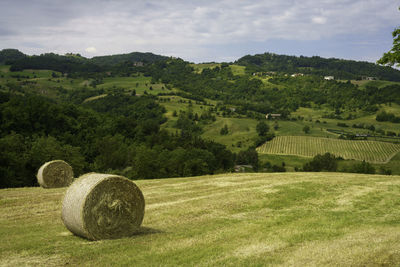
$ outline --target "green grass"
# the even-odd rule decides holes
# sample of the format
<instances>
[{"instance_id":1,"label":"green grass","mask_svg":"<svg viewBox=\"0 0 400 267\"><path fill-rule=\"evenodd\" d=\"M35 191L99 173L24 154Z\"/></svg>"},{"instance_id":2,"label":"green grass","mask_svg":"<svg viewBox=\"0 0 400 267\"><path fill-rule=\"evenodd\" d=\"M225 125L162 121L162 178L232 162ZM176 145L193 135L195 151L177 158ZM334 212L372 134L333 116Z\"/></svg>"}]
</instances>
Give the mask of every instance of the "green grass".
<instances>
[{"instance_id":1,"label":"green grass","mask_svg":"<svg viewBox=\"0 0 400 267\"><path fill-rule=\"evenodd\" d=\"M208 68L212 69L216 67L220 67L222 65L219 63L201 63L199 64L190 64L191 68L192 66L194 70L196 73L200 73L204 70L202 69Z\"/></svg>"},{"instance_id":2,"label":"green grass","mask_svg":"<svg viewBox=\"0 0 400 267\"><path fill-rule=\"evenodd\" d=\"M367 125L374 125L376 129L381 129L385 131L393 131L400 134L400 126L398 123L384 122L380 122L376 121L376 114L366 114L365 112L359 111L356 112L358 118L350 120L344 120L330 119L324 118L321 116L331 114L333 111L326 108L308 108L300 107L299 109L291 114L292 117L296 117L300 116L304 117L304 121L297 121L298 126L308 124L312 128L311 131L312 135L317 136L324 136L324 131L326 134L326 129L340 129L356 133L369 133L374 134L374 133L365 129L357 129L350 127L354 124L358 124L363 123ZM384 111L394 113L396 116L400 116L400 105L394 104L388 105L380 105L380 111ZM337 126L337 122L346 123L349 127L341 127ZM349 114L347 113L343 115L345 117ZM320 123L315 122L319 119ZM353 116L356 113L352 112ZM298 128L295 130L298 131Z\"/></svg>"},{"instance_id":3,"label":"green grass","mask_svg":"<svg viewBox=\"0 0 400 267\"><path fill-rule=\"evenodd\" d=\"M282 166L283 161L284 162L286 171L291 172L295 172L295 168L296 166L299 170L303 168L303 165L311 160L309 157L298 156L290 155L284 155L266 154L260 153L258 156L260 162L261 170L261 172L264 167L266 162L270 162L272 164L270 165L275 165Z\"/></svg>"},{"instance_id":4,"label":"green grass","mask_svg":"<svg viewBox=\"0 0 400 267\"><path fill-rule=\"evenodd\" d=\"M253 144L257 134L255 129L257 124L257 121L253 119L243 118L233 118L217 117L217 120L213 123L205 126L203 135L201 136L207 139L210 139L227 146L227 148L235 152L246 149ZM228 135L221 135L220 130L225 126L223 125L227 125L228 129Z\"/></svg>"},{"instance_id":5,"label":"green grass","mask_svg":"<svg viewBox=\"0 0 400 267\"><path fill-rule=\"evenodd\" d=\"M80 266L261 266L270 265L291 266L398 266L400 262L400 182L400 176L387 176L332 173L272 173L268 174L232 174L174 179L136 181L146 198L146 211L142 229L138 234L130 238L92 242L73 235L65 228L60 218L61 202L65 189L24 188L0 190L0 263L6 266L59 266L63 265Z\"/></svg>"},{"instance_id":6,"label":"green grass","mask_svg":"<svg viewBox=\"0 0 400 267\"><path fill-rule=\"evenodd\" d=\"M193 67L195 72L198 73L200 73L204 70L202 69L208 68L212 69L216 67L220 67L222 65L219 63L201 63L199 64L192 64L189 66ZM243 66L232 64L233 65L229 65L233 74L236 75L245 75L245 66Z\"/></svg>"},{"instance_id":7,"label":"green grass","mask_svg":"<svg viewBox=\"0 0 400 267\"><path fill-rule=\"evenodd\" d=\"M244 66L242 66L233 64L228 67L230 67L233 74L234 75L245 75L245 71L246 67Z\"/></svg>"},{"instance_id":8,"label":"green grass","mask_svg":"<svg viewBox=\"0 0 400 267\"><path fill-rule=\"evenodd\" d=\"M373 86L379 88L380 88L391 85L396 84L400 84L399 82L395 82L379 80L370 81L366 80L359 80L361 81L351 80L352 83L360 86L360 88L364 88L367 86ZM347 82L346 80L345 82Z\"/></svg>"},{"instance_id":9,"label":"green grass","mask_svg":"<svg viewBox=\"0 0 400 267\"><path fill-rule=\"evenodd\" d=\"M103 83L97 86L97 88L111 89L116 88L122 88L130 90L135 90L138 95L144 94L145 90L149 94L155 95L159 93L165 93L170 91L166 89L164 84L161 83L151 84L151 78L140 75L135 77L111 77L103 79Z\"/></svg>"},{"instance_id":10,"label":"green grass","mask_svg":"<svg viewBox=\"0 0 400 267\"><path fill-rule=\"evenodd\" d=\"M385 142L371 141L366 141L362 140L356 141L327 138L322 138L302 136L279 136L257 148L258 153L274 154L293 155L312 157L318 154L322 154L329 152L337 156L341 156L345 159L350 159L363 160L375 163L386 163L400 151L400 145Z\"/></svg>"}]
</instances>

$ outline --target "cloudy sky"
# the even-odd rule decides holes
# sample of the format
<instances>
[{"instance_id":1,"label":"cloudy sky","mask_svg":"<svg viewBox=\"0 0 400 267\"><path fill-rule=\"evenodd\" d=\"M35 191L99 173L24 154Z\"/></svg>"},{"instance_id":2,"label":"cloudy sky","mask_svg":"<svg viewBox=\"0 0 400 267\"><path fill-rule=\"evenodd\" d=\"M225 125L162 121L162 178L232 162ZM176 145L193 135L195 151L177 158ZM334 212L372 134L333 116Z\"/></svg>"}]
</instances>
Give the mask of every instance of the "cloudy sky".
<instances>
[{"instance_id":1,"label":"cloudy sky","mask_svg":"<svg viewBox=\"0 0 400 267\"><path fill-rule=\"evenodd\" d=\"M68 52L79 53L88 57L140 51L179 57L192 62L225 61L233 61L245 55L269 52L280 54L331 57L375 62L382 54L390 49L392 44L391 32L400 24L400 1L388 0L215 0L152 0L146 1L126 0L0 0L0 48L16 48L27 54L38 54L49 52L63 54Z\"/></svg>"}]
</instances>

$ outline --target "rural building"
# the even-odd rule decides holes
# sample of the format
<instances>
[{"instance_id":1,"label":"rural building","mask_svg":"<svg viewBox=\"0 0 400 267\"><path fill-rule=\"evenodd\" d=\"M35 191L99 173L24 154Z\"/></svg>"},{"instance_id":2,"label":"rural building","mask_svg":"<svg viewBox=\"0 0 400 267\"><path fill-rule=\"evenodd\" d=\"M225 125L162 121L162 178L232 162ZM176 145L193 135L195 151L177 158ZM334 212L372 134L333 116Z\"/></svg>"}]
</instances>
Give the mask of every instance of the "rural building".
<instances>
[{"instance_id":1,"label":"rural building","mask_svg":"<svg viewBox=\"0 0 400 267\"><path fill-rule=\"evenodd\" d=\"M334 76L325 76L324 79L327 80L334 80Z\"/></svg>"},{"instance_id":2,"label":"rural building","mask_svg":"<svg viewBox=\"0 0 400 267\"><path fill-rule=\"evenodd\" d=\"M369 81L373 80L377 80L377 78L376 77L362 76L362 80L369 80Z\"/></svg>"},{"instance_id":3,"label":"rural building","mask_svg":"<svg viewBox=\"0 0 400 267\"><path fill-rule=\"evenodd\" d=\"M292 77L297 77L304 76L304 74L302 73L295 73L290 76Z\"/></svg>"},{"instance_id":4,"label":"rural building","mask_svg":"<svg viewBox=\"0 0 400 267\"><path fill-rule=\"evenodd\" d=\"M269 72L255 72L251 74L254 76L271 76L276 75L276 72L272 71L267 71Z\"/></svg>"},{"instance_id":5,"label":"rural building","mask_svg":"<svg viewBox=\"0 0 400 267\"><path fill-rule=\"evenodd\" d=\"M137 67L141 67L145 65L144 64L143 62L133 62L133 65Z\"/></svg>"},{"instance_id":6,"label":"rural building","mask_svg":"<svg viewBox=\"0 0 400 267\"><path fill-rule=\"evenodd\" d=\"M270 113L266 115L266 119L279 119L281 116L281 114L272 114Z\"/></svg>"}]
</instances>

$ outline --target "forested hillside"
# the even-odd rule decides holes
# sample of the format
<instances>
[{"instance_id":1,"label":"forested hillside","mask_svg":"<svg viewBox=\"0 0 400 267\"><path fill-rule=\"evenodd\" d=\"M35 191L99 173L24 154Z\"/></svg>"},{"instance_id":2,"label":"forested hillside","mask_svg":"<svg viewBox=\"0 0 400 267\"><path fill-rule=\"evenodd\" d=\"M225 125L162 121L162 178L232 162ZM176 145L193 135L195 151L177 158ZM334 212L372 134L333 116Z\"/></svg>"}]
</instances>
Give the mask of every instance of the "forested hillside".
<instances>
[{"instance_id":1,"label":"forested hillside","mask_svg":"<svg viewBox=\"0 0 400 267\"><path fill-rule=\"evenodd\" d=\"M0 64L10 64L15 61L26 57L26 55L16 49L4 49L0 51Z\"/></svg>"},{"instance_id":2,"label":"forested hillside","mask_svg":"<svg viewBox=\"0 0 400 267\"><path fill-rule=\"evenodd\" d=\"M327 59L316 56L310 57L306 57L302 56L298 57L294 56L280 55L269 53L263 53L265 54L249 55L245 56L236 61L237 64L246 66L248 72L269 71L273 71L289 73L295 73L314 74L323 76L326 75L332 75L340 79L360 79L364 76L374 77L383 80L400 81L400 72L389 67L384 67L368 62L362 62L332 58Z\"/></svg>"},{"instance_id":3,"label":"forested hillside","mask_svg":"<svg viewBox=\"0 0 400 267\"><path fill-rule=\"evenodd\" d=\"M164 108L156 103L154 97L150 96L137 97L115 94L89 102L82 106L64 103L58 103L47 98L33 95L16 95L5 93L0 93L0 118L1 122L0 135L0 148L2 152L0 158L0 187L31 186L36 184L35 174L39 166L44 162L57 158L68 161L74 169L76 175L90 171L121 173L132 179L139 178L149 178L191 176L230 170L233 166L234 155L223 146L211 141L206 141L187 132L172 134L160 129L160 124L165 121Z\"/></svg>"},{"instance_id":4,"label":"forested hillside","mask_svg":"<svg viewBox=\"0 0 400 267\"><path fill-rule=\"evenodd\" d=\"M95 64L102 65L115 65L126 62L132 62L137 64L138 65L153 63L159 61L165 60L169 57L164 56L156 55L152 53L148 53L132 52L133 53L126 54L122 54L107 56L99 56L91 58L90 61Z\"/></svg>"}]
</instances>

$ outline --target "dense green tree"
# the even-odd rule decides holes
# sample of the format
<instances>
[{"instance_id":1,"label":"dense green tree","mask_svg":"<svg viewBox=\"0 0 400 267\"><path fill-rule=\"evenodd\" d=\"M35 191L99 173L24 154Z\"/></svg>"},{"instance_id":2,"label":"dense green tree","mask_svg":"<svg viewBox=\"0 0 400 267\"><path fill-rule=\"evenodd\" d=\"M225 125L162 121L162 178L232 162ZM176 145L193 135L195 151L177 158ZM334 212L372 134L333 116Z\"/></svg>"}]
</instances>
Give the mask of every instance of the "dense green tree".
<instances>
[{"instance_id":1,"label":"dense green tree","mask_svg":"<svg viewBox=\"0 0 400 267\"><path fill-rule=\"evenodd\" d=\"M28 152L30 147L29 142L25 137L20 134L16 134L15 132L1 138L0 139L0 188L15 187L27 186L31 186L35 184L35 174L31 171L34 171L29 163L29 156Z\"/></svg>"},{"instance_id":2,"label":"dense green tree","mask_svg":"<svg viewBox=\"0 0 400 267\"><path fill-rule=\"evenodd\" d=\"M320 155L320 154L316 155L311 161L303 165L303 170L306 171L318 172L323 171L328 171L333 172L337 170L337 166L338 166L336 157L333 155L329 153L325 153L324 155Z\"/></svg>"},{"instance_id":3,"label":"dense green tree","mask_svg":"<svg viewBox=\"0 0 400 267\"><path fill-rule=\"evenodd\" d=\"M97 155L94 161L94 168L99 171L103 171L109 169L120 170L128 166L129 161L130 157L130 153L129 146L125 143L124 136L117 134L113 136L110 135L97 139L95 144L97 153Z\"/></svg>"},{"instance_id":4,"label":"dense green tree","mask_svg":"<svg viewBox=\"0 0 400 267\"><path fill-rule=\"evenodd\" d=\"M375 174L375 168L369 163L365 161L360 162L362 163L356 164L350 168L350 172L360 173L371 174Z\"/></svg>"},{"instance_id":5,"label":"dense green tree","mask_svg":"<svg viewBox=\"0 0 400 267\"><path fill-rule=\"evenodd\" d=\"M310 132L310 127L307 125L306 124L303 128L303 132L307 134Z\"/></svg>"},{"instance_id":6,"label":"dense green tree","mask_svg":"<svg viewBox=\"0 0 400 267\"><path fill-rule=\"evenodd\" d=\"M240 151L237 156L236 160L236 164L242 165L246 165L247 164L252 165L254 170L257 170L259 166L258 154L256 150L250 148L250 149L244 151Z\"/></svg>"},{"instance_id":7,"label":"dense green tree","mask_svg":"<svg viewBox=\"0 0 400 267\"><path fill-rule=\"evenodd\" d=\"M379 64L387 65L391 66L395 65L396 67L400 67L400 27L398 27L392 32L393 40L393 45L390 51L387 52L383 54L382 58L381 58L376 62Z\"/></svg>"},{"instance_id":8,"label":"dense green tree","mask_svg":"<svg viewBox=\"0 0 400 267\"><path fill-rule=\"evenodd\" d=\"M229 132L228 126L225 124L223 128L221 128L220 133L222 135L227 135Z\"/></svg>"},{"instance_id":9,"label":"dense green tree","mask_svg":"<svg viewBox=\"0 0 400 267\"><path fill-rule=\"evenodd\" d=\"M267 125L264 120L261 120L261 122L260 120L256 126L256 130L259 136L264 136L268 133L269 129L268 123Z\"/></svg>"}]
</instances>

